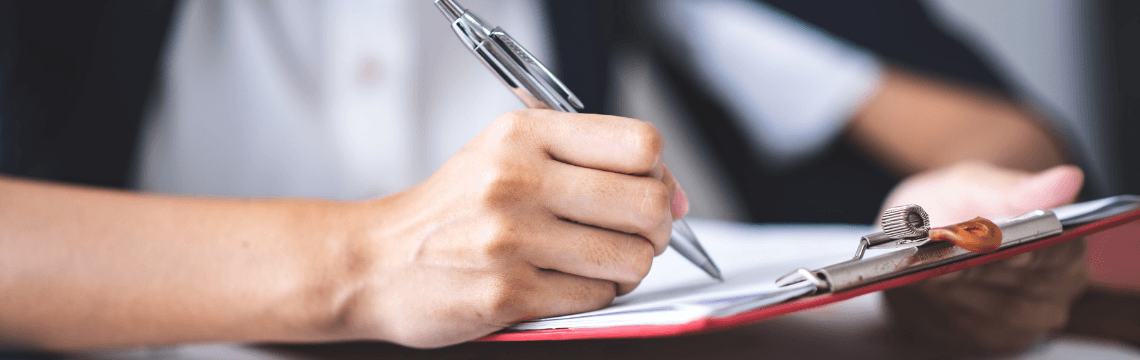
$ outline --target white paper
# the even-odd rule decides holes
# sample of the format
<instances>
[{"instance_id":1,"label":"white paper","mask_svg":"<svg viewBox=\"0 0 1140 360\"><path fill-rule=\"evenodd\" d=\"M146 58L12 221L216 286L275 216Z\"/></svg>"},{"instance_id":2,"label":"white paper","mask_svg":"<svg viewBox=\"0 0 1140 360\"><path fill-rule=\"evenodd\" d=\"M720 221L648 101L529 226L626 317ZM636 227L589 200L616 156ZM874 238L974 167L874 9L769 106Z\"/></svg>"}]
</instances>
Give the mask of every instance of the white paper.
<instances>
[{"instance_id":1,"label":"white paper","mask_svg":"<svg viewBox=\"0 0 1140 360\"><path fill-rule=\"evenodd\" d=\"M773 284L777 278L801 267L813 269L851 259L861 236L874 232L869 226L849 225L756 225L697 219L687 219L706 250L722 272L725 282L719 283L671 249L655 259L651 271L636 290L618 298L607 308L590 312L529 321L518 324L511 330L532 330L562 328L588 328L639 325L681 324L704 317L727 315L718 311L752 301L757 307L779 302L810 292L810 287L806 283L779 289Z\"/></svg>"}]
</instances>

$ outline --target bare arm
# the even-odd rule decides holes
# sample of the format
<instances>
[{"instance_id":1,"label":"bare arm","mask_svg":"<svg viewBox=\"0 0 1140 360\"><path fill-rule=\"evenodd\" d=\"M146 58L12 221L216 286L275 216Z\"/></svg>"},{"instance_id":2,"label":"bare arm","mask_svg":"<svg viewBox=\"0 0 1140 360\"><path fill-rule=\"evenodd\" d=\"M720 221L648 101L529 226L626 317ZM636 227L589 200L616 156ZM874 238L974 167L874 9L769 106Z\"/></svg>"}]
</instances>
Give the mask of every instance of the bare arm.
<instances>
[{"instance_id":1,"label":"bare arm","mask_svg":"<svg viewBox=\"0 0 1140 360\"><path fill-rule=\"evenodd\" d=\"M533 110L507 113L457 153L428 180L401 193L371 201L354 203L306 200L234 200L151 195L0 178L0 342L23 347L68 350L210 341L238 342L263 341L385 340L416 347L435 347L466 341L493 332L520 320L594 310L608 305L616 295L632 291L647 273L654 256L665 251L673 219L687 212L686 198L661 161L662 137L649 123L616 117Z\"/></svg>"},{"instance_id":2,"label":"bare arm","mask_svg":"<svg viewBox=\"0 0 1140 360\"><path fill-rule=\"evenodd\" d=\"M983 161L1005 167L1031 171L1040 171L1065 161L1057 140L1030 114L1007 100L987 94L894 70L888 70L879 89L856 115L848 127L848 137L895 172L904 175L945 167L966 160Z\"/></svg>"},{"instance_id":3,"label":"bare arm","mask_svg":"<svg viewBox=\"0 0 1140 360\"><path fill-rule=\"evenodd\" d=\"M314 201L231 200L159 196L0 178L0 267L0 337L21 346L67 349L203 341L292 341L320 339L322 323L336 311L344 255L345 229L350 227L349 205Z\"/></svg>"}]
</instances>

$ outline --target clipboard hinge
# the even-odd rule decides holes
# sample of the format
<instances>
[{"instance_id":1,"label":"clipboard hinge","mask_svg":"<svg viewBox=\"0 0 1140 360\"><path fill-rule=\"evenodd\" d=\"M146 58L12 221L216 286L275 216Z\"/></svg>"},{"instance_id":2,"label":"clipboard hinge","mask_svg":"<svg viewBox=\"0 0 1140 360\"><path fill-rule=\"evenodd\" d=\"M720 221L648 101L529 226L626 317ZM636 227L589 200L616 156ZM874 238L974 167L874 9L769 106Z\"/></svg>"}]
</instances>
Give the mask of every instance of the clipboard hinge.
<instances>
[{"instance_id":1,"label":"clipboard hinge","mask_svg":"<svg viewBox=\"0 0 1140 360\"><path fill-rule=\"evenodd\" d=\"M852 260L858 260L862 259L866 250L874 248L896 248L920 246L929 241L930 222L927 213L918 205L909 204L892 207L883 212L880 224L883 231L870 234L862 237L857 247L856 253Z\"/></svg>"},{"instance_id":2,"label":"clipboard hinge","mask_svg":"<svg viewBox=\"0 0 1140 360\"><path fill-rule=\"evenodd\" d=\"M782 287L801 282L805 280L811 282L815 289L814 294L829 292L831 287L829 282L824 278L812 271L805 268L800 268L792 272L777 279L776 282L777 286Z\"/></svg>"},{"instance_id":3,"label":"clipboard hinge","mask_svg":"<svg viewBox=\"0 0 1140 360\"><path fill-rule=\"evenodd\" d=\"M882 231L862 237L855 258L814 270L800 268L776 280L776 285L782 287L804 281L810 281L816 286L816 293L827 292L836 293L892 278L944 265L980 255L960 248L948 242L937 242L922 246L930 241L928 237L909 239L892 239ZM1052 211L1038 210L997 223L1003 234L1001 250L1028 242L1060 234L1063 228L1057 217ZM884 248L899 247L903 249L864 259L862 254L868 249Z\"/></svg>"}]
</instances>

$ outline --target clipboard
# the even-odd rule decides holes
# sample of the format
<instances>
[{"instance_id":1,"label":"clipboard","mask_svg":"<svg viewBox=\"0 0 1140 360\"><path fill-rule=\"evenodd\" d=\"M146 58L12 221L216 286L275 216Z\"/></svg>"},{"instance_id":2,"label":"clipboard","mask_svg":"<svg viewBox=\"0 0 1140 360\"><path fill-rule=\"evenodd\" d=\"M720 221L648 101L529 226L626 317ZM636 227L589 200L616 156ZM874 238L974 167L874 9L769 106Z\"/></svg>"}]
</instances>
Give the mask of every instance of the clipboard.
<instances>
[{"instance_id":1,"label":"clipboard","mask_svg":"<svg viewBox=\"0 0 1140 360\"><path fill-rule=\"evenodd\" d=\"M902 286L1047 247L1107 230L1140 219L1140 196L1122 195L1065 206L1049 210L1039 210L997 223L1003 234L1002 246L996 251L984 254L971 253L946 242L920 243L906 247L907 241L886 241L877 233L864 236L855 247L856 256L852 259L816 269L800 268L777 280L779 285L806 289L774 302L769 299L753 303L744 301L710 315L681 323L530 330L513 330L509 328L475 341L531 341L665 337L732 328L839 302L867 294ZM863 257L864 250L892 246L904 249L876 256Z\"/></svg>"}]
</instances>

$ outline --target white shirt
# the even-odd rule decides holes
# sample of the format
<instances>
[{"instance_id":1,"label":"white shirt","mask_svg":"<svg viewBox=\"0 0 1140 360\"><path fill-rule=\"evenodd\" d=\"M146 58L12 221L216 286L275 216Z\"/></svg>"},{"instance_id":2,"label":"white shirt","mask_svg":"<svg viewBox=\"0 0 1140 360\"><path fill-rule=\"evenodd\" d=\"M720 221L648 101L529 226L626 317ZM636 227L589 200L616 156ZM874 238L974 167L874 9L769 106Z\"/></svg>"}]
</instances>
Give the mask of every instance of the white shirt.
<instances>
[{"instance_id":1,"label":"white shirt","mask_svg":"<svg viewBox=\"0 0 1140 360\"><path fill-rule=\"evenodd\" d=\"M523 105L461 45L431 1L357 1L353 0L256 2L248 1L213 2L194 0L183 4L166 55L162 88L154 102L145 134L137 179L140 189L171 193L238 196L299 196L344 199L358 199L391 194L421 181L498 116ZM871 56L840 44L766 8L731 0L706 3L677 0L662 5L662 18L676 17L676 10L687 12L679 26L695 31L676 34L711 90L720 95L757 140L758 153L795 160L821 147L841 129L848 114L877 83L877 64ZM529 0L469 0L463 3L486 20L501 26L551 66L551 41L540 4ZM702 39L723 37L726 41L696 42ZM739 38L762 46L741 46Z\"/></svg>"},{"instance_id":2,"label":"white shirt","mask_svg":"<svg viewBox=\"0 0 1140 360\"><path fill-rule=\"evenodd\" d=\"M359 199L394 193L425 179L458 149L501 114L523 106L458 40L447 22L430 1L389 0L385 1L315 0L265 2L196 0L183 3L169 42L162 87L154 103L145 133L137 180L139 189L170 193L239 196L296 196L347 199ZM549 39L538 3L524 0L466 1L468 6L508 30L542 60L550 63Z\"/></svg>"},{"instance_id":3,"label":"white shirt","mask_svg":"<svg viewBox=\"0 0 1140 360\"><path fill-rule=\"evenodd\" d=\"M851 115L877 88L881 65L873 55L769 6L741 0L668 0L656 2L658 28L671 36L678 47L676 53L694 69L705 88L722 100L730 114L736 118L752 138L755 152L776 170L788 167L816 155L840 133Z\"/></svg>"}]
</instances>

